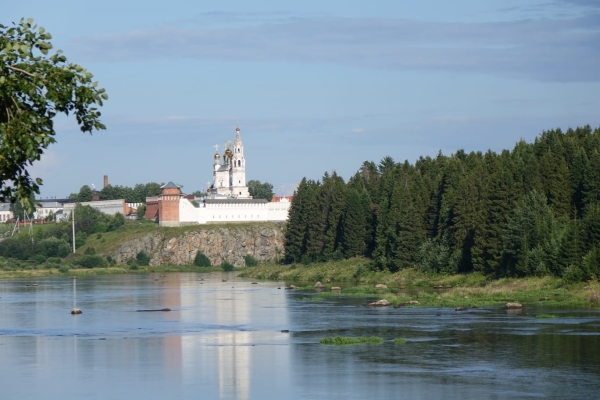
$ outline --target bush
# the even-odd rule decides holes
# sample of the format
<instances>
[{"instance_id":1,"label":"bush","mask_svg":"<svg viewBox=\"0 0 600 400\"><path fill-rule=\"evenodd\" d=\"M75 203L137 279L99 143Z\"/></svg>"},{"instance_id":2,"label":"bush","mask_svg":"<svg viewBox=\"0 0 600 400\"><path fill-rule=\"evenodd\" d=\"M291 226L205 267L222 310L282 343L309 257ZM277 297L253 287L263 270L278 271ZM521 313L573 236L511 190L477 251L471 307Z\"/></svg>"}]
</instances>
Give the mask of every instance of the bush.
<instances>
[{"instance_id":1,"label":"bush","mask_svg":"<svg viewBox=\"0 0 600 400\"><path fill-rule=\"evenodd\" d=\"M258 262L254 257L250 255L246 255L245 258L245 263L246 267L253 267L258 265Z\"/></svg>"},{"instance_id":2,"label":"bush","mask_svg":"<svg viewBox=\"0 0 600 400\"><path fill-rule=\"evenodd\" d=\"M235 267L230 263L228 261L224 261L221 265L222 270L228 272L230 271L233 271Z\"/></svg>"},{"instance_id":3,"label":"bush","mask_svg":"<svg viewBox=\"0 0 600 400\"><path fill-rule=\"evenodd\" d=\"M37 254L29 257L29 260L37 262L37 264L41 264L45 262L46 261L46 257L45 256L41 254Z\"/></svg>"},{"instance_id":4,"label":"bush","mask_svg":"<svg viewBox=\"0 0 600 400\"><path fill-rule=\"evenodd\" d=\"M198 267L210 267L211 263L207 256L200 252L198 252L195 257L194 261L194 265Z\"/></svg>"},{"instance_id":5,"label":"bush","mask_svg":"<svg viewBox=\"0 0 600 400\"><path fill-rule=\"evenodd\" d=\"M40 241L39 246L42 252L48 257L58 257L62 258L67 256L71 251L71 247L68 242L54 237L50 237Z\"/></svg>"},{"instance_id":6,"label":"bush","mask_svg":"<svg viewBox=\"0 0 600 400\"><path fill-rule=\"evenodd\" d=\"M84 254L87 255L95 255L96 253L96 251L94 247L89 247L85 249Z\"/></svg>"},{"instance_id":7,"label":"bush","mask_svg":"<svg viewBox=\"0 0 600 400\"><path fill-rule=\"evenodd\" d=\"M150 261L150 259L148 255L143 251L137 253L136 257L137 263L141 266L148 266Z\"/></svg>"},{"instance_id":8,"label":"bush","mask_svg":"<svg viewBox=\"0 0 600 400\"><path fill-rule=\"evenodd\" d=\"M56 264L60 264L61 262L61 258L57 257L48 257L46 261L48 263Z\"/></svg>"},{"instance_id":9,"label":"bush","mask_svg":"<svg viewBox=\"0 0 600 400\"><path fill-rule=\"evenodd\" d=\"M69 272L69 268L66 266L60 266L58 269L59 272L65 274Z\"/></svg>"},{"instance_id":10,"label":"bush","mask_svg":"<svg viewBox=\"0 0 600 400\"><path fill-rule=\"evenodd\" d=\"M81 266L83 268L87 268L89 269L99 267L107 267L107 262L105 258L99 255L85 255L77 260L76 259L76 264Z\"/></svg>"}]
</instances>

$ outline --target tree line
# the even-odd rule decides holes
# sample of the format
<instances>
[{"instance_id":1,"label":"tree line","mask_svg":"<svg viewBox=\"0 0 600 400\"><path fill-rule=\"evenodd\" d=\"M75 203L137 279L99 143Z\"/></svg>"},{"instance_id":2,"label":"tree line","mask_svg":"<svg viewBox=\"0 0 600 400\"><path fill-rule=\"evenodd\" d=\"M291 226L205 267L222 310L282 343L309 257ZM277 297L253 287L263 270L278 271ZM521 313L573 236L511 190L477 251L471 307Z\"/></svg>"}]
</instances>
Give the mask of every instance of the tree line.
<instances>
[{"instance_id":1,"label":"tree line","mask_svg":"<svg viewBox=\"0 0 600 400\"><path fill-rule=\"evenodd\" d=\"M398 164L389 156L377 163L365 161L357 173L346 182L334 172L317 181L304 178L300 183L292 200L285 240L285 259L287 263L321 261L359 256L371 258L378 269L394 271L413 267L439 273L467 273L476 271L495 276L553 275L576 281L600 277L600 129L586 126L564 132L559 129L544 132L531 143L520 140L512 150L465 153L462 149L449 156L440 153L434 158L421 156L413 165L407 161Z\"/></svg>"},{"instance_id":2,"label":"tree line","mask_svg":"<svg viewBox=\"0 0 600 400\"><path fill-rule=\"evenodd\" d=\"M100 200L114 200L125 199L125 203L138 203L145 202L147 197L157 196L161 194L161 190L160 187L165 184L163 183L150 182L145 184L137 184L132 187L117 185L108 185L102 188L98 193ZM69 195L69 198L76 200L78 202L85 202L92 201L95 192L87 185L83 185L80 189L78 193L73 193Z\"/></svg>"}]
</instances>

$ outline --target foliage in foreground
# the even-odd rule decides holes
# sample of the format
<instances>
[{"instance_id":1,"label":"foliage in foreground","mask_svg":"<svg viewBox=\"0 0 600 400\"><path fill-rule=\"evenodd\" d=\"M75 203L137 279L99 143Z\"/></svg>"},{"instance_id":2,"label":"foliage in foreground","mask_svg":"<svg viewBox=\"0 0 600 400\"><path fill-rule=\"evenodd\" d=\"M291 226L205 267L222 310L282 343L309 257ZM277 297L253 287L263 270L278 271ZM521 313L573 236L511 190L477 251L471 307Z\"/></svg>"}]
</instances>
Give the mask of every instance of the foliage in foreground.
<instances>
[{"instance_id":1,"label":"foliage in foreground","mask_svg":"<svg viewBox=\"0 0 600 400\"><path fill-rule=\"evenodd\" d=\"M333 345L342 345L363 344L381 344L383 341L383 339L379 337L356 337L358 338L337 336L336 337L324 338L319 341L320 344Z\"/></svg>"},{"instance_id":2,"label":"foliage in foreground","mask_svg":"<svg viewBox=\"0 0 600 400\"><path fill-rule=\"evenodd\" d=\"M31 179L26 167L39 159L49 145L56 142L55 138L54 119L57 114L74 114L82 132L90 132L94 130L101 130L106 128L100 121L100 111L96 108L103 105L103 101L109 99L104 89L99 88L92 79L93 75L81 66L67 62L67 58L59 51L49 56L51 34L33 24L33 19L29 18L11 26L0 25L0 200L9 199L14 202L17 198L28 211L33 211L32 195L38 192L42 182L41 178Z\"/></svg>"}]
</instances>

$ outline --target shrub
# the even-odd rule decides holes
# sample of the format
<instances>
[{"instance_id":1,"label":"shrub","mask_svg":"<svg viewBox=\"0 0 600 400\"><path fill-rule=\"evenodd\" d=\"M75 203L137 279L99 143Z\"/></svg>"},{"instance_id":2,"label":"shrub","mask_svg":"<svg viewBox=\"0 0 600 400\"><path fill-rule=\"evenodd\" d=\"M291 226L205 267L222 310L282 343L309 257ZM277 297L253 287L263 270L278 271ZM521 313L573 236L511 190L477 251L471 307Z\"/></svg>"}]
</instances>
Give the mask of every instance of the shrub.
<instances>
[{"instance_id":1,"label":"shrub","mask_svg":"<svg viewBox=\"0 0 600 400\"><path fill-rule=\"evenodd\" d=\"M148 255L143 251L140 251L136 256L137 263L141 266L148 266L150 261L150 259Z\"/></svg>"},{"instance_id":2,"label":"shrub","mask_svg":"<svg viewBox=\"0 0 600 400\"><path fill-rule=\"evenodd\" d=\"M99 267L107 267L107 262L105 258L99 255L85 255L77 260L76 259L76 264L81 266L83 268L87 268L89 269Z\"/></svg>"},{"instance_id":3,"label":"shrub","mask_svg":"<svg viewBox=\"0 0 600 400\"><path fill-rule=\"evenodd\" d=\"M87 255L95 255L96 253L96 251L94 247L89 247L85 249L84 254Z\"/></svg>"},{"instance_id":4,"label":"shrub","mask_svg":"<svg viewBox=\"0 0 600 400\"><path fill-rule=\"evenodd\" d=\"M234 265L233 265L227 261L223 261L222 265L221 263L221 268L225 271L227 272L235 270L234 269Z\"/></svg>"},{"instance_id":5,"label":"shrub","mask_svg":"<svg viewBox=\"0 0 600 400\"><path fill-rule=\"evenodd\" d=\"M48 257L46 261L48 263L56 264L60 264L61 262L61 258L57 257Z\"/></svg>"},{"instance_id":6,"label":"shrub","mask_svg":"<svg viewBox=\"0 0 600 400\"><path fill-rule=\"evenodd\" d=\"M103 236L102 233L97 233L96 235L96 239L102 239Z\"/></svg>"},{"instance_id":7,"label":"shrub","mask_svg":"<svg viewBox=\"0 0 600 400\"><path fill-rule=\"evenodd\" d=\"M34 261L38 264L41 264L45 262L46 261L46 257L45 256L41 254L37 254L29 257L29 260Z\"/></svg>"},{"instance_id":8,"label":"shrub","mask_svg":"<svg viewBox=\"0 0 600 400\"><path fill-rule=\"evenodd\" d=\"M396 338L395 340L394 338L394 343L399 344L404 344L406 343L406 339L404 338Z\"/></svg>"},{"instance_id":9,"label":"shrub","mask_svg":"<svg viewBox=\"0 0 600 400\"><path fill-rule=\"evenodd\" d=\"M79 248L84 246L87 238L87 235L83 232L77 232L75 236L75 242L76 248Z\"/></svg>"},{"instance_id":10,"label":"shrub","mask_svg":"<svg viewBox=\"0 0 600 400\"><path fill-rule=\"evenodd\" d=\"M65 274L69 272L69 268L66 266L60 266L58 269L59 272Z\"/></svg>"},{"instance_id":11,"label":"shrub","mask_svg":"<svg viewBox=\"0 0 600 400\"><path fill-rule=\"evenodd\" d=\"M258 261L252 256L250 255L246 255L245 258L245 265L248 267L253 267L258 265Z\"/></svg>"},{"instance_id":12,"label":"shrub","mask_svg":"<svg viewBox=\"0 0 600 400\"><path fill-rule=\"evenodd\" d=\"M198 252L195 257L194 261L194 265L198 267L210 267L211 263L207 256L200 252Z\"/></svg>"},{"instance_id":13,"label":"shrub","mask_svg":"<svg viewBox=\"0 0 600 400\"><path fill-rule=\"evenodd\" d=\"M304 254L301 258L301 263L306 266L310 265L312 260L311 259L308 255Z\"/></svg>"},{"instance_id":14,"label":"shrub","mask_svg":"<svg viewBox=\"0 0 600 400\"><path fill-rule=\"evenodd\" d=\"M44 253L48 257L65 257L71 252L71 247L68 242L54 237L50 237L40 241L39 244L40 251Z\"/></svg>"}]
</instances>

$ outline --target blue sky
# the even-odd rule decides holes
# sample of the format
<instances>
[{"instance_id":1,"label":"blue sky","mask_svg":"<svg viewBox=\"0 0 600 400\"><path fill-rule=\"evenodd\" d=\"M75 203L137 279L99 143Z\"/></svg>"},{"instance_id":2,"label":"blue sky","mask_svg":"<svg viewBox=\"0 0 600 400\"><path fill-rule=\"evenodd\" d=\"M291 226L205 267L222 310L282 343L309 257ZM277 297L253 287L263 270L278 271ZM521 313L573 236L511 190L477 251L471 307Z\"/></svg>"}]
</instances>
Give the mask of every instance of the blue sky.
<instances>
[{"instance_id":1,"label":"blue sky","mask_svg":"<svg viewBox=\"0 0 600 400\"><path fill-rule=\"evenodd\" d=\"M239 120L247 163L247 178L273 183L277 192L291 193L302 176L318 180L324 172L334 170L348 179L366 159L377 162L388 155L399 161L414 161L420 156L452 153L459 149L484 151L511 148L521 138L531 142L542 130L600 124L600 2L596 0L486 1L312 1L292 2L270 1L106 1L89 4L71 0L31 1L3 4L0 24L30 17L52 34L55 49L62 49L69 60L87 67L111 97L103 109L103 120L108 129L90 136L79 132L73 120L61 118L56 123L58 141L32 168L32 174L43 178L42 197L67 195L85 184L100 186L105 173L112 184L132 185L136 183L173 181L183 185L185 193L204 188L212 178L213 144L232 140Z\"/></svg>"}]
</instances>

